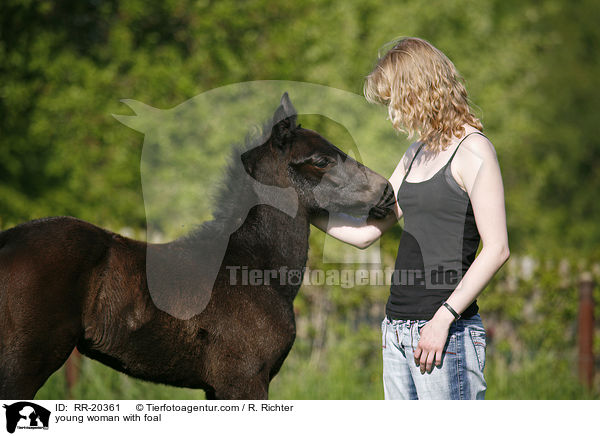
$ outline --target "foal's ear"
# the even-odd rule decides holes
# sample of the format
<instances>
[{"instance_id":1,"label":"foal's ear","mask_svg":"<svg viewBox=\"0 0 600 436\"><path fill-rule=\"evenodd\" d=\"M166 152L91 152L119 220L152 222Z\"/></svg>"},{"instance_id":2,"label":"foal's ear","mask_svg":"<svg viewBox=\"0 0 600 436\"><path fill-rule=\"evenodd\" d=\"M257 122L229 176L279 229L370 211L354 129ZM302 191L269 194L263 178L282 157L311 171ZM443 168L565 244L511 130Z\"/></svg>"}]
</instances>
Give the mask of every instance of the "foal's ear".
<instances>
[{"instance_id":1,"label":"foal's ear","mask_svg":"<svg viewBox=\"0 0 600 436\"><path fill-rule=\"evenodd\" d=\"M282 150L286 148L297 126L297 113L289 98L288 94L286 91L282 96L280 104L275 113L273 119L273 125L271 137L273 146L275 146Z\"/></svg>"}]
</instances>

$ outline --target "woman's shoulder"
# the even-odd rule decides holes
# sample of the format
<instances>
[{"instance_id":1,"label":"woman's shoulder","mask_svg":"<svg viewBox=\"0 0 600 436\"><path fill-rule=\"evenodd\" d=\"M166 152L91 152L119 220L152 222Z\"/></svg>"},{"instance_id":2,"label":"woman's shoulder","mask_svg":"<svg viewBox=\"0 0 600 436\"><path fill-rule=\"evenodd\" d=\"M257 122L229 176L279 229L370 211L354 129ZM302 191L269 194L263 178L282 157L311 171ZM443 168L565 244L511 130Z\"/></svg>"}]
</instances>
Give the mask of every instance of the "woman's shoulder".
<instances>
[{"instance_id":1,"label":"woman's shoulder","mask_svg":"<svg viewBox=\"0 0 600 436\"><path fill-rule=\"evenodd\" d=\"M395 169L389 179L393 186L396 191L409 166L411 162L421 143L417 141L411 144L404 153L397 165Z\"/></svg>"},{"instance_id":2,"label":"woman's shoulder","mask_svg":"<svg viewBox=\"0 0 600 436\"><path fill-rule=\"evenodd\" d=\"M495 148L491 141L487 137L482 134L478 134L479 130L474 130L470 135L467 131L468 136L463 139L456 153L453 166L457 173L458 177L462 180L467 180L475 176L482 167L496 167L499 165Z\"/></svg>"},{"instance_id":3,"label":"woman's shoulder","mask_svg":"<svg viewBox=\"0 0 600 436\"><path fill-rule=\"evenodd\" d=\"M466 132L464 138L461 142L459 150L457 150L457 158L467 158L470 156L474 156L484 160L491 158L496 159L497 157L495 148L490 139L482 132L476 129L472 129Z\"/></svg>"},{"instance_id":4,"label":"woman's shoulder","mask_svg":"<svg viewBox=\"0 0 600 436\"><path fill-rule=\"evenodd\" d=\"M416 141L409 145L409 146L403 156L400 163L402 164L405 170L407 170L407 169L410 164L410 163L416 154L423 143L420 141Z\"/></svg>"}]
</instances>

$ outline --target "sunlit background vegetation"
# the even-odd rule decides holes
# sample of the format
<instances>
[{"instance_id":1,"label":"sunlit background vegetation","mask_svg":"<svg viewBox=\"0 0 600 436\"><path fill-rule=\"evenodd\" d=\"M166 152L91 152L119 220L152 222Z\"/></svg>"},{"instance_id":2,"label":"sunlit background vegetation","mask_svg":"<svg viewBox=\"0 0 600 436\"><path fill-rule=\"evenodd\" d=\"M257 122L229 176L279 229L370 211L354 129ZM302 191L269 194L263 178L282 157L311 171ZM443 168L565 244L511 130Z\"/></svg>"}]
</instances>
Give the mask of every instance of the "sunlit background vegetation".
<instances>
[{"instance_id":1,"label":"sunlit background vegetation","mask_svg":"<svg viewBox=\"0 0 600 436\"><path fill-rule=\"evenodd\" d=\"M211 89L244 81L289 80L314 83L361 94L364 77L371 70L381 46L399 36L423 37L448 54L464 77L475 111L496 148L505 184L511 258L478 299L488 336L486 372L489 399L555 399L600 398L600 377L589 390L577 378L578 275L587 270L600 282L600 201L600 125L598 121L600 62L600 3L594 1L448 0L414 1L352 0L276 2L269 0L228 1L4 0L0 5L0 229L43 216L70 215L144 239L146 224L140 169L143 135L115 121L111 113L132 114L119 100L128 97L165 110ZM302 399L382 399L380 330L388 289L383 286L329 287L303 286L295 303L298 328L297 342L271 387L271 398ZM80 363L80 378L68 393L63 368L52 377L36 398L203 398L203 392L162 386L134 380L84 358ZM388 177L408 144L388 127L386 134L396 135L397 148L385 148L376 140L359 148L364 162ZM343 127L320 116L303 116L298 120L347 150L352 139ZM348 264L323 263L324 233L312 228L309 267L340 268ZM385 266L392 266L402 229L399 225L381 238L381 252ZM594 352L600 355L600 333L597 328ZM377 139L381 128L365 123ZM354 257L353 248L340 245L338 249ZM595 300L600 301L600 287L595 286Z\"/></svg>"}]
</instances>

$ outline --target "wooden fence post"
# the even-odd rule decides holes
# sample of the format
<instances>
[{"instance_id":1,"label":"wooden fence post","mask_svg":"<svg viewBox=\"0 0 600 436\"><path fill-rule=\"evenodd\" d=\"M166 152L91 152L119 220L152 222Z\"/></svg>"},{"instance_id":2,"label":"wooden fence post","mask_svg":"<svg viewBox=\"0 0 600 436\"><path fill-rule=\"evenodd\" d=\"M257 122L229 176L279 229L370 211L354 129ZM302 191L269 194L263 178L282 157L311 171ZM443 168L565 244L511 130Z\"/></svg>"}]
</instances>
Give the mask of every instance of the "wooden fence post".
<instances>
[{"instance_id":1,"label":"wooden fence post","mask_svg":"<svg viewBox=\"0 0 600 436\"><path fill-rule=\"evenodd\" d=\"M593 340L594 326L594 304L593 297L594 281L591 273L585 272L581 274L579 282L579 291L580 295L579 306L578 333L579 341L579 379L589 388L593 387L594 371Z\"/></svg>"}]
</instances>

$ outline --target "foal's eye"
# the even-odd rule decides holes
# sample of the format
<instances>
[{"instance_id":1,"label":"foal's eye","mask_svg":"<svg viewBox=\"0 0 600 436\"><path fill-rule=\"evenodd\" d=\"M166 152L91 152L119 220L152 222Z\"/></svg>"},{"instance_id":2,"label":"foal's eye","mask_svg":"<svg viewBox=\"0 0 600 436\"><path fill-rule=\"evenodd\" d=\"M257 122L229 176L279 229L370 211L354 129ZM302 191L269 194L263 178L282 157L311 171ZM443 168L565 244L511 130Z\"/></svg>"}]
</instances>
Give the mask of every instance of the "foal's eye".
<instances>
[{"instance_id":1,"label":"foal's eye","mask_svg":"<svg viewBox=\"0 0 600 436\"><path fill-rule=\"evenodd\" d=\"M312 164L316 167L320 168L324 168L328 166L329 164L329 160L324 158L318 160Z\"/></svg>"}]
</instances>

